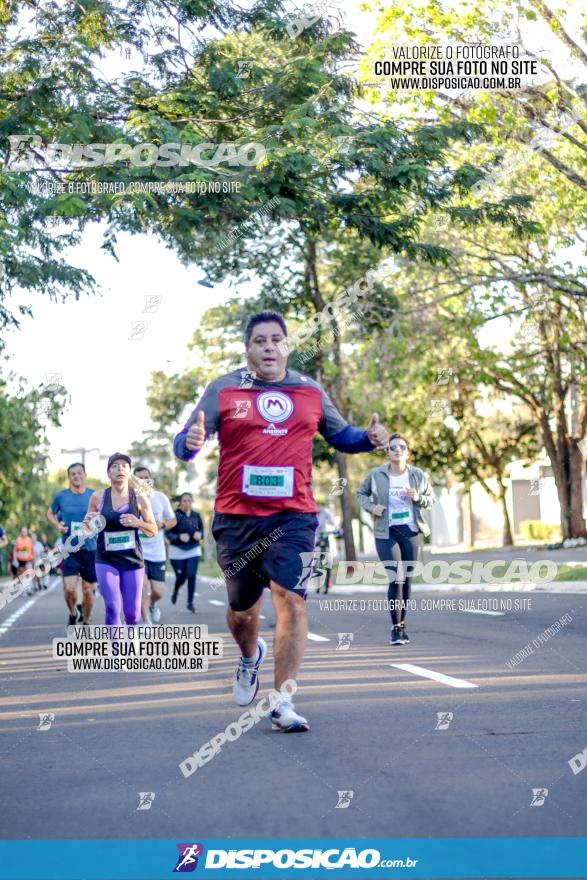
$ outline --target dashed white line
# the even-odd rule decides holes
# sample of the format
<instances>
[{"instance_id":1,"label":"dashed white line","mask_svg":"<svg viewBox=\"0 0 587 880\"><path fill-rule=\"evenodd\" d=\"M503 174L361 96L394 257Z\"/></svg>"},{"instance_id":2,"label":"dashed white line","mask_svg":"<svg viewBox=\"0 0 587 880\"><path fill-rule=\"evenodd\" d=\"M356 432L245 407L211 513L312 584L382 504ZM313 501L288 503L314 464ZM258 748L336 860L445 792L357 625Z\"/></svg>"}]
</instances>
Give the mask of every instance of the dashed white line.
<instances>
[{"instance_id":1,"label":"dashed white line","mask_svg":"<svg viewBox=\"0 0 587 880\"><path fill-rule=\"evenodd\" d=\"M8 617L5 619L0 627L0 637L5 634L20 617L31 607L35 604L38 599L52 591L59 582L60 579L56 579L46 590L39 592L31 598L29 599Z\"/></svg>"},{"instance_id":2,"label":"dashed white line","mask_svg":"<svg viewBox=\"0 0 587 880\"><path fill-rule=\"evenodd\" d=\"M225 603L219 600L215 600L213 598L212 600L208 600L210 604L223 607L225 604Z\"/></svg>"},{"instance_id":3,"label":"dashed white line","mask_svg":"<svg viewBox=\"0 0 587 880\"><path fill-rule=\"evenodd\" d=\"M504 612L476 609L462 609L463 613L467 613L482 614L492 616L503 616Z\"/></svg>"},{"instance_id":4,"label":"dashed white line","mask_svg":"<svg viewBox=\"0 0 587 880\"><path fill-rule=\"evenodd\" d=\"M431 679L456 688L477 688L477 685L468 681L450 676L419 666L411 664L397 664L393 663L389 665L425 678Z\"/></svg>"},{"instance_id":5,"label":"dashed white line","mask_svg":"<svg viewBox=\"0 0 587 880\"><path fill-rule=\"evenodd\" d=\"M331 639L327 637L321 636L320 635L309 632L308 635L308 640L312 641L321 642L329 642Z\"/></svg>"}]
</instances>

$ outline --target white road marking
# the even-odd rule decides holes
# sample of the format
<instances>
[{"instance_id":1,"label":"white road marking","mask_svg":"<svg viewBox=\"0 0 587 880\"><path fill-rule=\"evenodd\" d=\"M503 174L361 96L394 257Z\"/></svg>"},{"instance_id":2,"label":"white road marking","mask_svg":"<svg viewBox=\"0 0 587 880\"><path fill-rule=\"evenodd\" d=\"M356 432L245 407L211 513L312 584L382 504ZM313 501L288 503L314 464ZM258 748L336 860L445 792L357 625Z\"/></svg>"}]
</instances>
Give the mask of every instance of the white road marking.
<instances>
[{"instance_id":1,"label":"white road marking","mask_svg":"<svg viewBox=\"0 0 587 880\"><path fill-rule=\"evenodd\" d=\"M396 664L392 663L391 666L417 675L443 683L456 688L478 688L476 684L450 676L419 666L411 664Z\"/></svg>"},{"instance_id":2,"label":"white road marking","mask_svg":"<svg viewBox=\"0 0 587 880\"><path fill-rule=\"evenodd\" d=\"M261 614L260 613L259 618L264 620L265 618L266 620L266 616Z\"/></svg>"},{"instance_id":3,"label":"white road marking","mask_svg":"<svg viewBox=\"0 0 587 880\"><path fill-rule=\"evenodd\" d=\"M491 616L503 616L504 612L476 609L462 609L463 612L466 613L483 614Z\"/></svg>"},{"instance_id":4,"label":"white road marking","mask_svg":"<svg viewBox=\"0 0 587 880\"><path fill-rule=\"evenodd\" d=\"M55 588L60 581L58 577L48 588L37 593L22 605L7 618L5 619L0 627L0 637L5 634L18 619L31 607L35 604L38 599L47 594Z\"/></svg>"},{"instance_id":5,"label":"white road marking","mask_svg":"<svg viewBox=\"0 0 587 880\"><path fill-rule=\"evenodd\" d=\"M308 635L308 640L312 641L321 642L327 642L331 640L330 638L322 636L309 632Z\"/></svg>"},{"instance_id":6,"label":"white road marking","mask_svg":"<svg viewBox=\"0 0 587 880\"><path fill-rule=\"evenodd\" d=\"M226 604L225 603L219 600L209 600L209 604L210 604L218 606L223 606Z\"/></svg>"}]
</instances>

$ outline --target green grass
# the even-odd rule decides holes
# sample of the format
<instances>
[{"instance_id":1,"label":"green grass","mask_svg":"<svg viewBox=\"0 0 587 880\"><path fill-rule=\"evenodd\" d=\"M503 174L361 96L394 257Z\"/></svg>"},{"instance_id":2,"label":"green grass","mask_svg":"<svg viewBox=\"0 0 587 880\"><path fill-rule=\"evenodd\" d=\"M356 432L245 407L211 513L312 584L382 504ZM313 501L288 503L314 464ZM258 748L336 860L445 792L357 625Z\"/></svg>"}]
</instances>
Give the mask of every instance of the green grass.
<instances>
[{"instance_id":1,"label":"green grass","mask_svg":"<svg viewBox=\"0 0 587 880\"><path fill-rule=\"evenodd\" d=\"M587 566L583 565L571 565L561 564L559 567L558 573L554 580L557 581L567 581L571 582L578 581L587 581Z\"/></svg>"},{"instance_id":2,"label":"green grass","mask_svg":"<svg viewBox=\"0 0 587 880\"><path fill-rule=\"evenodd\" d=\"M198 575L205 576L203 577L217 578L221 577L221 571L218 565L215 560L207 560L205 561L201 561L198 567Z\"/></svg>"}]
</instances>

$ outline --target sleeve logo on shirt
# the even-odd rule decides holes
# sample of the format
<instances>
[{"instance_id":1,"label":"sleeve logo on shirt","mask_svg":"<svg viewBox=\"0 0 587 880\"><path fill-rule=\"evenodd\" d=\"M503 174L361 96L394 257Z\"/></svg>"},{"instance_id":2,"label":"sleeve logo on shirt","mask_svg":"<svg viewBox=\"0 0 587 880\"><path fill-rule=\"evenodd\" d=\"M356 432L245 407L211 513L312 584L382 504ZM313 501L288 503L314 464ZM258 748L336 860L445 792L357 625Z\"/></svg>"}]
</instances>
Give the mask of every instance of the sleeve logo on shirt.
<instances>
[{"instance_id":1,"label":"sleeve logo on shirt","mask_svg":"<svg viewBox=\"0 0 587 880\"><path fill-rule=\"evenodd\" d=\"M293 412L294 408L293 402L289 396L279 391L272 390L259 395L257 399L257 408L261 416L267 421L271 423L282 422L289 418Z\"/></svg>"}]
</instances>

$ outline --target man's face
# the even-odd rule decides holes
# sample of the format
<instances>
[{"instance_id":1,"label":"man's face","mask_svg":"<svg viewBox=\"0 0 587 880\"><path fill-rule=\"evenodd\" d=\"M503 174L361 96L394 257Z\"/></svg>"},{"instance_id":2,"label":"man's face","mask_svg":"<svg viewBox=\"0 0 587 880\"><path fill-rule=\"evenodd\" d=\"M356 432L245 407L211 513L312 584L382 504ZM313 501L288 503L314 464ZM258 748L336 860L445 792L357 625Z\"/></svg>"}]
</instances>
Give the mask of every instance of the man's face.
<instances>
[{"instance_id":1,"label":"man's face","mask_svg":"<svg viewBox=\"0 0 587 880\"><path fill-rule=\"evenodd\" d=\"M152 488L154 484L152 477L147 469L140 469L135 472L135 476L140 480Z\"/></svg>"},{"instance_id":2,"label":"man's face","mask_svg":"<svg viewBox=\"0 0 587 880\"><path fill-rule=\"evenodd\" d=\"M85 482L86 476L84 469L80 466L76 466L71 468L69 472L69 480L71 488L78 488L83 487Z\"/></svg>"},{"instance_id":3,"label":"man's face","mask_svg":"<svg viewBox=\"0 0 587 880\"><path fill-rule=\"evenodd\" d=\"M288 355L282 353L279 343L286 338L278 322L272 321L260 323L254 326L247 351L247 363L250 371L260 378L267 381L278 381L284 377Z\"/></svg>"}]
</instances>

